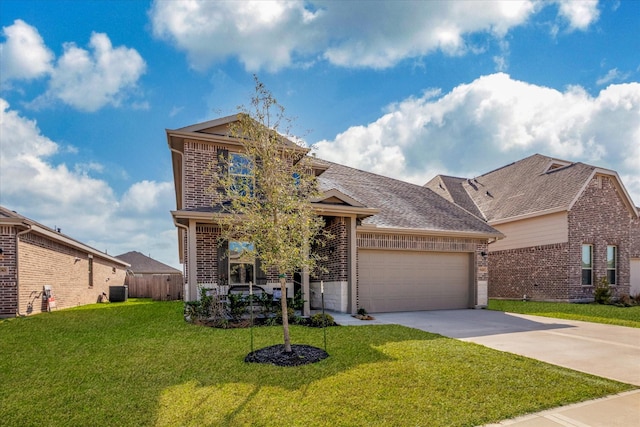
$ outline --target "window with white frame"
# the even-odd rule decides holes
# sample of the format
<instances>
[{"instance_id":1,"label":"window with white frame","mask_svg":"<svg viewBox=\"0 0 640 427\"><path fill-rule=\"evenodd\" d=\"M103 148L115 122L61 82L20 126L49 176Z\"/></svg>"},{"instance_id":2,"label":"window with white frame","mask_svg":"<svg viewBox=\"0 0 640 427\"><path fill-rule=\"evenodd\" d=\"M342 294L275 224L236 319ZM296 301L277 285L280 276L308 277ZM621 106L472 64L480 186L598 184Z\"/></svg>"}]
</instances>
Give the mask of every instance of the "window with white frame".
<instances>
[{"instance_id":1,"label":"window with white frame","mask_svg":"<svg viewBox=\"0 0 640 427\"><path fill-rule=\"evenodd\" d=\"M593 284L593 246L589 244L583 244L582 247L582 261L581 259L582 277L581 282L583 286L589 286Z\"/></svg>"},{"instance_id":2,"label":"window with white frame","mask_svg":"<svg viewBox=\"0 0 640 427\"><path fill-rule=\"evenodd\" d=\"M610 285L615 285L617 277L617 246L609 245L607 248L607 280Z\"/></svg>"},{"instance_id":3,"label":"window with white frame","mask_svg":"<svg viewBox=\"0 0 640 427\"><path fill-rule=\"evenodd\" d=\"M255 282L254 278L255 266L255 258L253 254L254 247L253 243L235 241L231 241L229 244L229 285L238 285L247 284L250 282Z\"/></svg>"}]
</instances>

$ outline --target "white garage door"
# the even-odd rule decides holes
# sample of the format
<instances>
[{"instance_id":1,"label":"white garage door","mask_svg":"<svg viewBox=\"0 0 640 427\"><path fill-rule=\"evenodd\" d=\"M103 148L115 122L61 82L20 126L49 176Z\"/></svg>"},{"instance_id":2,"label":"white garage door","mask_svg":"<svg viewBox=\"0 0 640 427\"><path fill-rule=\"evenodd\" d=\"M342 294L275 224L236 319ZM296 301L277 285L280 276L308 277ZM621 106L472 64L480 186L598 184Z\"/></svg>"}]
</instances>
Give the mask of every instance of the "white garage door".
<instances>
[{"instance_id":1,"label":"white garage door","mask_svg":"<svg viewBox=\"0 0 640 427\"><path fill-rule=\"evenodd\" d=\"M465 253L412 252L371 250L360 250L358 260L358 288L359 306L372 313L381 312L469 308L470 304L470 293L471 283L470 272L471 254Z\"/></svg>"},{"instance_id":2,"label":"white garage door","mask_svg":"<svg viewBox=\"0 0 640 427\"><path fill-rule=\"evenodd\" d=\"M630 277L631 278L630 285L630 295L634 296L640 294L640 259L631 259Z\"/></svg>"}]
</instances>

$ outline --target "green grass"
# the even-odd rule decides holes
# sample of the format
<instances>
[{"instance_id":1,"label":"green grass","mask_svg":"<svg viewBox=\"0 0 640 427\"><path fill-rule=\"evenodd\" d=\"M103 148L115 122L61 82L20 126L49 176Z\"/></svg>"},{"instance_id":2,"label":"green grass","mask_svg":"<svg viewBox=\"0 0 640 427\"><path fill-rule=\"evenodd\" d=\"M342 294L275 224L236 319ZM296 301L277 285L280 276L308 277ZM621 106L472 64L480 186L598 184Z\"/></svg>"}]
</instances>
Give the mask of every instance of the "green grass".
<instances>
[{"instance_id":1,"label":"green grass","mask_svg":"<svg viewBox=\"0 0 640 427\"><path fill-rule=\"evenodd\" d=\"M132 300L126 303L87 306L29 317L0 321L0 424L7 426L45 425L50 426L88 425L94 426L263 426L386 425L473 426L627 390L634 387L483 347L396 325L337 327L327 329L327 347L330 357L318 363L294 368L243 363L244 356L251 350L249 329L221 330L187 324L182 318L182 303ZM292 326L292 342L323 347L322 329ZM254 328L255 349L281 342L281 327Z\"/></svg>"},{"instance_id":2,"label":"green grass","mask_svg":"<svg viewBox=\"0 0 640 427\"><path fill-rule=\"evenodd\" d=\"M609 305L543 302L500 300L489 300L488 309L494 310L515 313L535 315L556 318L591 322L631 327L640 328L640 306L628 307L620 307Z\"/></svg>"}]
</instances>

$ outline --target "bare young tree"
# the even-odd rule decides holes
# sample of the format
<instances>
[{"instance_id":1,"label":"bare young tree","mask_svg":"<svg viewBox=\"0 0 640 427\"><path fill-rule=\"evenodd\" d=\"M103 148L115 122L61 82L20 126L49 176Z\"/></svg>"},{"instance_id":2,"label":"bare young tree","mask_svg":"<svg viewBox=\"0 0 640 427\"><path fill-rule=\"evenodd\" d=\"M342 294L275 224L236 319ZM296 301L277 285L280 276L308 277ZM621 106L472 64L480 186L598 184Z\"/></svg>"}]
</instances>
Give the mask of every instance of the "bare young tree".
<instances>
[{"instance_id":1,"label":"bare young tree","mask_svg":"<svg viewBox=\"0 0 640 427\"><path fill-rule=\"evenodd\" d=\"M281 305L285 351L291 353L286 292L286 277L293 277L294 272L304 270L312 271L316 266L318 258L309 250L315 242L321 244L324 222L314 211L312 201L320 195L307 153L308 149L299 144L297 139L288 138L292 122L284 115L284 109L255 76L256 87L249 108L239 107L238 121L230 125L231 136L243 142L243 148L240 154L229 154L226 159L221 159L214 175L215 186L222 195L222 235L223 240L247 242L242 247L243 256L258 257L264 271L278 271L281 289Z\"/></svg>"}]
</instances>

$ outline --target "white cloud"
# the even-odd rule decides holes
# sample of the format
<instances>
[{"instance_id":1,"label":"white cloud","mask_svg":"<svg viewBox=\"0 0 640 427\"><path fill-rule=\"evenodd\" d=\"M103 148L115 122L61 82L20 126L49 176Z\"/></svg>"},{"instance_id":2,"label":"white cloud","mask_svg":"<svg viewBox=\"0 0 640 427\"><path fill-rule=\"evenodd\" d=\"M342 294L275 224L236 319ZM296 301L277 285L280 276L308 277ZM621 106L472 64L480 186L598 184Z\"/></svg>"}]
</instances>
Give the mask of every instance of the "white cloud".
<instances>
[{"instance_id":1,"label":"white cloud","mask_svg":"<svg viewBox=\"0 0 640 427\"><path fill-rule=\"evenodd\" d=\"M123 209L138 212L144 212L154 210L158 207L160 200L164 200L173 197L173 182L168 182L156 183L158 182L144 180L131 186L124 195L122 199L122 205Z\"/></svg>"},{"instance_id":2,"label":"white cloud","mask_svg":"<svg viewBox=\"0 0 640 427\"><path fill-rule=\"evenodd\" d=\"M4 99L0 99L0 134L2 138L0 146L0 204L49 227L58 226L63 232L100 250L108 250L113 255L134 250L152 253L159 261L178 267L175 228L168 213L175 205L172 182L144 181L135 183L120 198L107 182L90 174L103 171L103 166L97 162L80 163L70 166L54 163L52 156L60 151L60 146L42 134L35 121L27 119L11 108Z\"/></svg>"},{"instance_id":3,"label":"white cloud","mask_svg":"<svg viewBox=\"0 0 640 427\"><path fill-rule=\"evenodd\" d=\"M92 112L101 108L106 105L118 106L129 90L135 87L138 80L145 71L146 66L145 62L136 50L122 46L113 48L110 40L106 34L98 33L93 33L89 42L90 51L80 48L73 43L65 43L64 48L64 53L57 61L52 73L45 99L58 99L80 110Z\"/></svg>"},{"instance_id":4,"label":"white cloud","mask_svg":"<svg viewBox=\"0 0 640 427\"><path fill-rule=\"evenodd\" d=\"M442 95L437 91L430 91L418 98L409 98L390 106L386 114L368 125L353 127L338 135L331 141L320 141L315 146L319 157L389 176L422 184L438 173L469 177L475 176L537 152L573 161L581 161L618 171L636 204L640 203L640 91L640 83L611 85L592 98L582 87L570 87L563 92L514 80L502 73L480 77L471 83L461 85Z\"/></svg>"},{"instance_id":5,"label":"white cloud","mask_svg":"<svg viewBox=\"0 0 640 427\"><path fill-rule=\"evenodd\" d=\"M51 63L53 59L53 53L48 49L39 33L37 29L18 19L14 21L13 25L7 27L3 27L3 34L6 40L5 43L0 44L0 81L3 85L13 80L29 80L41 77L45 75L51 71Z\"/></svg>"},{"instance_id":6,"label":"white cloud","mask_svg":"<svg viewBox=\"0 0 640 427\"><path fill-rule=\"evenodd\" d=\"M570 30L585 30L593 23L598 20L599 16L598 4L598 0L560 0L557 2L559 5L559 15L568 21Z\"/></svg>"},{"instance_id":7,"label":"white cloud","mask_svg":"<svg viewBox=\"0 0 640 427\"><path fill-rule=\"evenodd\" d=\"M320 13L307 10L302 1L257 1L235 2L189 1L173 2L155 1L150 12L154 35L171 41L180 49L186 51L191 65L197 69L205 69L212 61L237 54L248 70L256 70L263 67L274 70L290 64L292 55L296 52L307 51L306 44L315 40L314 30L311 24Z\"/></svg>"},{"instance_id":8,"label":"white cloud","mask_svg":"<svg viewBox=\"0 0 640 427\"><path fill-rule=\"evenodd\" d=\"M606 75L603 76L596 80L596 85L605 85L614 81L623 81L627 79L632 73L621 73L617 68L613 68L608 71Z\"/></svg>"},{"instance_id":9,"label":"white cloud","mask_svg":"<svg viewBox=\"0 0 640 427\"><path fill-rule=\"evenodd\" d=\"M81 48L72 42L63 44L64 53L57 60L44 42L37 29L20 20L16 20L12 26L2 28L7 42L0 45L1 73L0 77L3 86L22 80L29 80L37 78L48 78L48 90L28 105L38 108L57 100L83 111L93 112L107 105L118 106L136 89L137 82L146 70L146 63L136 50L125 46L113 47L109 37L102 33L92 33L89 44L89 50ZM150 105L146 102L132 102L132 109L148 109Z\"/></svg>"},{"instance_id":10,"label":"white cloud","mask_svg":"<svg viewBox=\"0 0 640 427\"><path fill-rule=\"evenodd\" d=\"M419 58L437 49L453 56L477 51L476 47L468 44L466 38L473 34L487 34L500 41L514 27L525 24L531 16L553 3L533 0L509 1L440 2L420 1L411 2L327 1L281 0L268 1L216 2L201 0L167 2L155 0L149 13L155 37L172 42L179 50L185 51L192 67L201 70L216 61L223 61L231 57L237 58L247 70L254 71L265 68L272 71L291 66L304 66L323 58L334 65L350 67L388 68L407 58ZM598 19L597 2L558 1L558 13L562 22L566 22L570 29L584 29Z\"/></svg>"}]
</instances>

